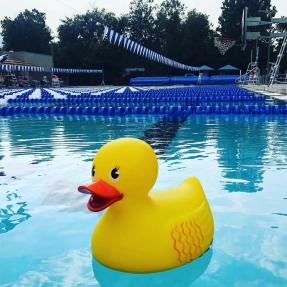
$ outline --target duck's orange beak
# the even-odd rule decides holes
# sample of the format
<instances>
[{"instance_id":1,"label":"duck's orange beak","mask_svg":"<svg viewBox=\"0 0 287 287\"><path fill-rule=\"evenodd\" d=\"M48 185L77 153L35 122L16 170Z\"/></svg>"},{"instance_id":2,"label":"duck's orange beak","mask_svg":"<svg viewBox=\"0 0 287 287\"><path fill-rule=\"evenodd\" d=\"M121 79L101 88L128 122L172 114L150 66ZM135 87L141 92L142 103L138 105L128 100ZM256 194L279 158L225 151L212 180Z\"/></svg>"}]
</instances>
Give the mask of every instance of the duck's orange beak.
<instances>
[{"instance_id":1,"label":"duck's orange beak","mask_svg":"<svg viewBox=\"0 0 287 287\"><path fill-rule=\"evenodd\" d=\"M87 206L89 210L93 212L97 212L102 210L106 208L115 202L120 200L123 198L123 194L122 194L115 188L109 184L102 180L97 180L95 183L88 185L79 186L78 189L79 192L87 194L91 194L91 196L88 202Z\"/></svg>"}]
</instances>

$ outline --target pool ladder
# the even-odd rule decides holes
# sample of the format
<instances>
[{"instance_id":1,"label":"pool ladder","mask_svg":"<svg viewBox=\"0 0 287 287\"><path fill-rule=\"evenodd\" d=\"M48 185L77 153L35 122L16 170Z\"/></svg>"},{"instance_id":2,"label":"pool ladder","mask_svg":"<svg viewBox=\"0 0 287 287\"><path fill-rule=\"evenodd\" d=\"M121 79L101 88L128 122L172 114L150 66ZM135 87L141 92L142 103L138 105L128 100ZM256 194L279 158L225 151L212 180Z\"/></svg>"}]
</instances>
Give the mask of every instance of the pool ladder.
<instances>
[{"instance_id":1,"label":"pool ladder","mask_svg":"<svg viewBox=\"0 0 287 287\"><path fill-rule=\"evenodd\" d=\"M287 37L284 37L283 42L280 49L279 53L277 57L276 63L274 65L271 69L269 84L268 86L272 86L274 83L277 77L280 65L282 59L286 48L287 42ZM287 31L286 29L285 31Z\"/></svg>"}]
</instances>

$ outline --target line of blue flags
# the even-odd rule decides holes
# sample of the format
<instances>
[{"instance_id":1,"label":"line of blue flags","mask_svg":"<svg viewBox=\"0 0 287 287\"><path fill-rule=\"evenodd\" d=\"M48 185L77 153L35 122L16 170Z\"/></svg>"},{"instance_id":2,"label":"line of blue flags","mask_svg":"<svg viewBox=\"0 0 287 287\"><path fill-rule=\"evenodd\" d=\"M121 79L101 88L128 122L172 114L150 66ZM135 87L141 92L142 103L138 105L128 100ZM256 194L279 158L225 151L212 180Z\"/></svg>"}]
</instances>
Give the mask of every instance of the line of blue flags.
<instances>
[{"instance_id":1,"label":"line of blue flags","mask_svg":"<svg viewBox=\"0 0 287 287\"><path fill-rule=\"evenodd\" d=\"M198 71L198 68L196 67L191 66L183 64L168 58L143 46L139 44L127 37L116 32L110 28L106 26L105 26L103 39L107 39L110 43L118 47L121 47L136 55L141 56L149 60L157 62L175 68L183 70L194 71Z\"/></svg>"},{"instance_id":2,"label":"line of blue flags","mask_svg":"<svg viewBox=\"0 0 287 287\"><path fill-rule=\"evenodd\" d=\"M8 59L8 54L3 54L5 55L0 55L0 63L4 63L4 61Z\"/></svg>"},{"instance_id":3,"label":"line of blue flags","mask_svg":"<svg viewBox=\"0 0 287 287\"><path fill-rule=\"evenodd\" d=\"M1 64L0 66L0 70L5 71L18 71L39 72L43 72L44 70L44 68L43 67L31 66L17 65Z\"/></svg>"},{"instance_id":4,"label":"line of blue flags","mask_svg":"<svg viewBox=\"0 0 287 287\"><path fill-rule=\"evenodd\" d=\"M85 73L103 73L103 70L89 69L80 69L64 68L52 68L52 72L55 73L68 73L72 74Z\"/></svg>"},{"instance_id":5,"label":"line of blue flags","mask_svg":"<svg viewBox=\"0 0 287 287\"><path fill-rule=\"evenodd\" d=\"M3 71L20 71L27 72L25 71L32 72L44 72L44 68L42 67L34 66L16 65L4 64L0 64L0 70ZM78 69L56 68L52 68L52 72L59 73L69 73L73 74L80 73L103 73L103 70L95 69Z\"/></svg>"}]
</instances>

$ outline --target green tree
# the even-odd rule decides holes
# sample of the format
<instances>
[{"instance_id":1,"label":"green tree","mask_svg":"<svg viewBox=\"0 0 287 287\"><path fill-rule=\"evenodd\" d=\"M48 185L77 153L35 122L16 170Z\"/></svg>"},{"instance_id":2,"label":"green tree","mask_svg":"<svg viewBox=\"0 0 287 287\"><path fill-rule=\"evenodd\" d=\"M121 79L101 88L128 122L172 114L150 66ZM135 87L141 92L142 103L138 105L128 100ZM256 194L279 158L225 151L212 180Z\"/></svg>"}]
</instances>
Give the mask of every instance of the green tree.
<instances>
[{"instance_id":1,"label":"green tree","mask_svg":"<svg viewBox=\"0 0 287 287\"><path fill-rule=\"evenodd\" d=\"M195 9L188 12L186 17L182 25L181 53L182 55L181 59L183 62L197 66L205 64L211 64L212 60L217 56L214 55L216 51L213 45L213 32L207 15L197 12Z\"/></svg>"},{"instance_id":2,"label":"green tree","mask_svg":"<svg viewBox=\"0 0 287 287\"><path fill-rule=\"evenodd\" d=\"M164 0L161 4L157 13L156 26L157 45L160 49L162 53L169 57L173 57L175 59L179 59L181 55L180 45L182 38L182 21L184 16L184 12L185 6L178 0Z\"/></svg>"},{"instance_id":3,"label":"green tree","mask_svg":"<svg viewBox=\"0 0 287 287\"><path fill-rule=\"evenodd\" d=\"M113 81L119 77L121 72L121 69L126 58L126 56L121 49L117 49L106 41L102 40L104 28L104 24L113 28L117 31L122 33L126 32L128 20L126 16L122 16L118 18L112 13L103 10L95 9L82 15L77 15L72 18L66 18L58 28L58 33L59 41L55 48L55 64L60 67L83 68L104 68L107 74L107 78ZM81 80L85 77L86 80L87 75L80 76L74 81Z\"/></svg>"},{"instance_id":4,"label":"green tree","mask_svg":"<svg viewBox=\"0 0 287 287\"><path fill-rule=\"evenodd\" d=\"M25 51L41 53L50 53L50 48L49 43L52 38L50 29L47 26L45 20L46 20L45 13L42 13L35 9L31 10L33 11L26 10L18 15L15 19L13 19L6 17L1 21L2 32L1 32L3 39L3 46L4 50Z\"/></svg>"},{"instance_id":5,"label":"green tree","mask_svg":"<svg viewBox=\"0 0 287 287\"><path fill-rule=\"evenodd\" d=\"M222 57L222 62L226 63L230 63L235 65L243 69L245 69L247 65L250 60L251 49L253 49L253 54L255 58L255 48L256 44L255 41L248 43L248 47L246 51L242 51L240 46L241 42L241 29L242 15L244 7L248 7L248 12L249 16L256 17L261 17L262 20L266 21L276 14L276 8L271 5L271 0L224 0L221 8L223 12L219 18L219 25L218 32L224 37L228 37L233 39L237 41L237 46L228 51L225 57ZM262 73L266 72L268 48L268 44L260 41L256 43L259 45L260 51L259 58L260 56L260 66ZM267 26L263 26L255 29L263 34L267 33Z\"/></svg>"},{"instance_id":6,"label":"green tree","mask_svg":"<svg viewBox=\"0 0 287 287\"><path fill-rule=\"evenodd\" d=\"M130 4L129 15L128 14L129 24L129 31L132 38L137 41L144 45L150 45L154 42L155 32L154 34L155 22L154 14L156 8L154 4L154 0L132 0Z\"/></svg>"},{"instance_id":7,"label":"green tree","mask_svg":"<svg viewBox=\"0 0 287 287\"><path fill-rule=\"evenodd\" d=\"M248 14L253 17L261 17L263 21L270 20L270 17L276 15L276 8L271 5L271 0L224 0L221 7L222 13L219 19L219 29L218 29L222 36L229 37L239 40L241 39L241 25L242 15L244 7L248 7ZM266 27L261 29L261 31L266 30Z\"/></svg>"}]
</instances>

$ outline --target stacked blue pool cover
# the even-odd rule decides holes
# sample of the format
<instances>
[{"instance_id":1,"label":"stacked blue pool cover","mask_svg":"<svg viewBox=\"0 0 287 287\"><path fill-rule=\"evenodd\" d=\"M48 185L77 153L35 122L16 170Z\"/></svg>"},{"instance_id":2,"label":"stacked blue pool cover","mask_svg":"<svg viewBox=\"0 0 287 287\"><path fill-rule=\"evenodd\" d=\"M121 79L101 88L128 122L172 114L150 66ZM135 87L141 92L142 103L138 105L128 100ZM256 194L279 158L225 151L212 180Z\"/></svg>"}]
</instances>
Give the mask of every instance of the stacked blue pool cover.
<instances>
[{"instance_id":1,"label":"stacked blue pool cover","mask_svg":"<svg viewBox=\"0 0 287 287\"><path fill-rule=\"evenodd\" d=\"M8 99L8 105L0 107L0 115L30 114L85 115L118 115L141 114L183 115L198 114L287 114L287 105L269 105L265 103L265 97L245 90L235 86L198 86L196 87L179 87L151 89L134 91L127 88L124 92L120 93L113 89L97 95L93 94L93 90L82 91L79 93L74 93L70 90L64 90L60 89L56 90L41 89L41 98L29 98L35 90L28 90L12 99ZM63 98L55 98L55 93Z\"/></svg>"},{"instance_id":2,"label":"stacked blue pool cover","mask_svg":"<svg viewBox=\"0 0 287 287\"><path fill-rule=\"evenodd\" d=\"M185 76L163 77L140 77L132 78L130 79L130 83L131 85L140 86L150 85L154 86L159 85L190 85L205 84L203 85L211 84L215 85L230 84L235 84L239 77L239 75L216 75L210 76L204 75L199 77L197 76Z\"/></svg>"}]
</instances>

